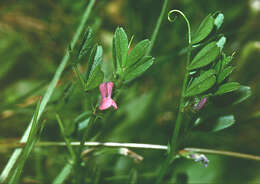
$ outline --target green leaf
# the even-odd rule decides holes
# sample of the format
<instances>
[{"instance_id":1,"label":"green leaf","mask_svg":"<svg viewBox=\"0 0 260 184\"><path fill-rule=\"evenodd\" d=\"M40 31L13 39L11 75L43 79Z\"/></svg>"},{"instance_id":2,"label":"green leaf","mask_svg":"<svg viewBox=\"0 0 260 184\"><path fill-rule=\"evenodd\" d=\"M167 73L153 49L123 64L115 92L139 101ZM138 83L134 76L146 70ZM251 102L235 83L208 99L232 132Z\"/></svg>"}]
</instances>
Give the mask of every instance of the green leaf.
<instances>
[{"instance_id":1,"label":"green leaf","mask_svg":"<svg viewBox=\"0 0 260 184\"><path fill-rule=\"evenodd\" d=\"M229 82L227 83L226 83L220 86L216 92L215 91L215 95L222 95L222 94L231 92L237 90L240 86L241 85L237 82Z\"/></svg>"},{"instance_id":2,"label":"green leaf","mask_svg":"<svg viewBox=\"0 0 260 184\"><path fill-rule=\"evenodd\" d=\"M224 55L223 62L223 68L224 68L232 61L233 57L234 56L228 56Z\"/></svg>"},{"instance_id":3,"label":"green leaf","mask_svg":"<svg viewBox=\"0 0 260 184\"><path fill-rule=\"evenodd\" d=\"M150 41L148 39L144 39L146 40L141 41L137 44L136 45L133 49L128 56L127 61L127 67L132 65L134 64L144 56L147 50L150 45Z\"/></svg>"},{"instance_id":4,"label":"green leaf","mask_svg":"<svg viewBox=\"0 0 260 184\"><path fill-rule=\"evenodd\" d=\"M98 66L93 72L86 84L86 89L87 91L97 87L99 84L103 82L104 75L102 69L101 71L101 66Z\"/></svg>"},{"instance_id":5,"label":"green leaf","mask_svg":"<svg viewBox=\"0 0 260 184\"><path fill-rule=\"evenodd\" d=\"M92 69L92 66L94 62L97 49L98 45L95 45L92 49L90 55L87 68L85 75L84 73L86 81L88 80L90 73Z\"/></svg>"},{"instance_id":6,"label":"green leaf","mask_svg":"<svg viewBox=\"0 0 260 184\"><path fill-rule=\"evenodd\" d=\"M194 58L191 63L187 68L189 70L197 69L205 66L209 64L215 60L218 57L220 50L215 41L210 43L203 48L199 52Z\"/></svg>"},{"instance_id":7,"label":"green leaf","mask_svg":"<svg viewBox=\"0 0 260 184\"><path fill-rule=\"evenodd\" d=\"M215 19L214 22L215 26L216 24L217 29L219 29L223 23L224 19L224 15L221 13L219 13Z\"/></svg>"},{"instance_id":8,"label":"green leaf","mask_svg":"<svg viewBox=\"0 0 260 184\"><path fill-rule=\"evenodd\" d=\"M86 86L86 90L88 90L92 89L96 87L103 81L104 75L101 69L102 58L103 54L103 50L101 46L98 46L96 50L95 57L94 55L94 60L92 65L91 68L88 78Z\"/></svg>"},{"instance_id":9,"label":"green leaf","mask_svg":"<svg viewBox=\"0 0 260 184\"><path fill-rule=\"evenodd\" d=\"M212 87L215 83L216 81L215 72L212 68L211 70L209 70L200 75L199 77L195 78L191 85L188 87L185 93L186 98L187 97L190 96L194 96L206 91Z\"/></svg>"},{"instance_id":10,"label":"green leaf","mask_svg":"<svg viewBox=\"0 0 260 184\"><path fill-rule=\"evenodd\" d=\"M86 31L83 36L83 39L81 43L79 52L78 57L79 61L81 59L90 51L93 44L94 37L93 36L93 30L89 27Z\"/></svg>"},{"instance_id":11,"label":"green leaf","mask_svg":"<svg viewBox=\"0 0 260 184\"><path fill-rule=\"evenodd\" d=\"M240 86L235 92L234 90L233 99L234 97L233 105L238 104L244 101L249 98L252 94L251 88L248 86Z\"/></svg>"},{"instance_id":12,"label":"green leaf","mask_svg":"<svg viewBox=\"0 0 260 184\"><path fill-rule=\"evenodd\" d=\"M222 130L231 126L235 123L235 119L233 115L227 115L225 116L219 117L216 122L213 126L212 132L213 130L214 132Z\"/></svg>"},{"instance_id":13,"label":"green leaf","mask_svg":"<svg viewBox=\"0 0 260 184\"><path fill-rule=\"evenodd\" d=\"M150 56L146 56L144 57L134 66L130 68L125 77L125 81L128 82L139 76L143 73L153 64L154 60L155 59Z\"/></svg>"},{"instance_id":14,"label":"green leaf","mask_svg":"<svg viewBox=\"0 0 260 184\"><path fill-rule=\"evenodd\" d=\"M123 28L117 28L115 32L113 41L114 51L114 58L116 61L116 68L119 68L117 67L121 68L126 66L127 57L128 53L128 39L126 34ZM120 71L120 69L119 70L116 71Z\"/></svg>"},{"instance_id":15,"label":"green leaf","mask_svg":"<svg viewBox=\"0 0 260 184\"><path fill-rule=\"evenodd\" d=\"M219 75L217 78L217 83L219 84L225 80L232 72L234 68L231 66L229 66L223 70Z\"/></svg>"},{"instance_id":16,"label":"green leaf","mask_svg":"<svg viewBox=\"0 0 260 184\"><path fill-rule=\"evenodd\" d=\"M212 15L208 15L201 23L199 27L195 33L192 38L192 44L195 44L202 41L203 40L210 34L214 27L214 17L213 19Z\"/></svg>"}]
</instances>

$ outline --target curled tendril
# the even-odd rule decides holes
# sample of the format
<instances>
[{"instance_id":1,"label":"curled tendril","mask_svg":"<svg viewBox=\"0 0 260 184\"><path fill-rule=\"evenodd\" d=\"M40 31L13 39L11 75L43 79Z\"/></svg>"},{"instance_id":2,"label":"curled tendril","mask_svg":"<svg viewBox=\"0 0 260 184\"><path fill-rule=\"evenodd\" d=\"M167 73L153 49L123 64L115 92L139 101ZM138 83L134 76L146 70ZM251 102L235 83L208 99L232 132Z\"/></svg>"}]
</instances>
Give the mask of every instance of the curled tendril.
<instances>
[{"instance_id":1,"label":"curled tendril","mask_svg":"<svg viewBox=\"0 0 260 184\"><path fill-rule=\"evenodd\" d=\"M176 14L180 14L185 20L187 25L188 31L188 43L191 44L191 31L190 24L186 16L182 11L175 9L168 12L168 19L170 22L174 22L175 21L177 17ZM174 15L174 16L172 19L171 17L173 13Z\"/></svg>"}]
</instances>

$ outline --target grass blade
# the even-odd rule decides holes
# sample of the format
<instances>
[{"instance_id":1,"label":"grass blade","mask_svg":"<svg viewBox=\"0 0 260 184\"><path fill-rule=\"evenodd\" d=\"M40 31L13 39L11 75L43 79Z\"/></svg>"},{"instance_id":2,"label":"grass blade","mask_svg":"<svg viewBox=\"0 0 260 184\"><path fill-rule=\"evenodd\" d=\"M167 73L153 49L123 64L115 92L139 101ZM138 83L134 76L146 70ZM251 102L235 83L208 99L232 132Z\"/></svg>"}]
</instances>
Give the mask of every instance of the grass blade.
<instances>
[{"instance_id":1,"label":"grass blade","mask_svg":"<svg viewBox=\"0 0 260 184\"><path fill-rule=\"evenodd\" d=\"M51 96L54 91L56 85L70 57L70 52L71 51L67 50L51 82L50 83L48 88L44 96L39 108L39 112L37 118L36 118L38 121L43 112ZM79 25L70 45L72 50L75 47L76 43L80 36L83 30L90 13L95 2L95 0L91 0L86 9ZM0 176L0 183L4 182L7 178L11 170L17 161L18 157L20 156L22 152L21 148L17 149L15 149L7 164L2 172ZM33 118L30 123L20 141L22 143L23 143L27 142L31 128L33 120Z\"/></svg>"}]
</instances>

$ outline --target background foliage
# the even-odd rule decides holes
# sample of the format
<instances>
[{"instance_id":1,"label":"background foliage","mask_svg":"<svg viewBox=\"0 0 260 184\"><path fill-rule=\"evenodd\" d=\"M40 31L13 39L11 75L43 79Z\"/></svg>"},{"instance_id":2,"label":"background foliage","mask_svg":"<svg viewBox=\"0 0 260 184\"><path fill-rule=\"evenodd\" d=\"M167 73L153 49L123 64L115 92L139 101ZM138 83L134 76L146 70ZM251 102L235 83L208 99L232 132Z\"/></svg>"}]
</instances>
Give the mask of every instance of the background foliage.
<instances>
[{"instance_id":1,"label":"background foliage","mask_svg":"<svg viewBox=\"0 0 260 184\"><path fill-rule=\"evenodd\" d=\"M48 83L52 77L76 29L87 3L83 1L62 0L57 2L42 0L36 2L7 0L1 0L0 5L0 103L0 169L3 169L13 150L9 146L19 140L28 124L36 106L37 99L44 94ZM183 50L187 44L186 29L184 21L180 20L171 25L165 18L151 54L155 57L154 65L141 77L131 82L118 100L119 109L114 113L107 113L104 118L97 121L94 128L99 132L93 139L100 141L133 142L166 145L170 139L176 117L182 81L184 73L185 57ZM246 101L241 104L232 106L227 109L227 113L232 112L236 118L236 123L224 131L209 133L202 128L195 129L183 142L183 146L217 149L221 149L258 155L260 154L258 133L260 129L259 121L260 115L259 107L260 89L256 82L260 80L258 69L260 53L260 34L259 30L260 4L258 0L247 1L243 0L230 1L218 0L207 1L178 0L169 3L168 8L181 9L191 21L192 30L196 29L201 21L207 14L220 11L225 15L224 25L221 29L228 39L224 51L230 55L236 51L233 62L237 67L230 78L252 88L252 96ZM161 1L112 0L108 1L98 1L95 5L87 24L95 31L95 41L103 46L104 58L104 66L112 65L112 40L115 29L119 26L124 27L129 38L134 35L133 44L150 37L152 33L162 5ZM45 111L42 118L47 120L41 136L41 141L64 141L55 116L56 111L60 114L65 125L65 134L69 136L80 135L77 128L80 123L84 122L84 113L88 114L87 97L82 91L76 76L68 66L63 74ZM258 162L220 156L208 156L210 163L208 169L191 161L182 159L178 160L172 168L173 172L172 183L179 177L188 177L189 183L260 183L260 166ZM85 174L90 178L95 177L98 172L101 177L101 183L126 183L134 175L138 173L140 183L151 183L154 179L158 169L165 157L165 153L161 151L133 150L144 157L143 161L137 164L130 158L107 152L100 152L87 161L88 169ZM55 147L36 147L26 163L22 176L21 183L51 183L63 167L68 157L67 148ZM225 107L226 99L222 97L216 101L219 108ZM67 86L72 83L76 86L66 99ZM83 63L79 69L84 72L87 65Z\"/></svg>"}]
</instances>

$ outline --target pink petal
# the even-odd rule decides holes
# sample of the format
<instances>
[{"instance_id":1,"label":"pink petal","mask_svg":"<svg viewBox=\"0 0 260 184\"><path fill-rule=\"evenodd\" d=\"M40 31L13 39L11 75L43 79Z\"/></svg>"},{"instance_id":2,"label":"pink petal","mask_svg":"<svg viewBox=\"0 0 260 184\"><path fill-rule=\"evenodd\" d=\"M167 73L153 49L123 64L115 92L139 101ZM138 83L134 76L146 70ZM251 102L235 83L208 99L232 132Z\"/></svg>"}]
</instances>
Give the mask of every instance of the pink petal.
<instances>
[{"instance_id":1,"label":"pink petal","mask_svg":"<svg viewBox=\"0 0 260 184\"><path fill-rule=\"evenodd\" d=\"M99 86L100 91L101 95L101 99L105 98L107 95L107 84L105 83L101 83Z\"/></svg>"},{"instance_id":2,"label":"pink petal","mask_svg":"<svg viewBox=\"0 0 260 184\"><path fill-rule=\"evenodd\" d=\"M112 98L107 97L103 99L99 107L100 110L105 110L111 107L112 105L113 107L115 102L111 99Z\"/></svg>"},{"instance_id":3,"label":"pink petal","mask_svg":"<svg viewBox=\"0 0 260 184\"><path fill-rule=\"evenodd\" d=\"M112 105L114 108L115 109L119 108L117 106L117 105L113 99L112 100Z\"/></svg>"},{"instance_id":4,"label":"pink petal","mask_svg":"<svg viewBox=\"0 0 260 184\"><path fill-rule=\"evenodd\" d=\"M114 84L113 82L107 82L107 96L110 97L112 96L112 92Z\"/></svg>"}]
</instances>

